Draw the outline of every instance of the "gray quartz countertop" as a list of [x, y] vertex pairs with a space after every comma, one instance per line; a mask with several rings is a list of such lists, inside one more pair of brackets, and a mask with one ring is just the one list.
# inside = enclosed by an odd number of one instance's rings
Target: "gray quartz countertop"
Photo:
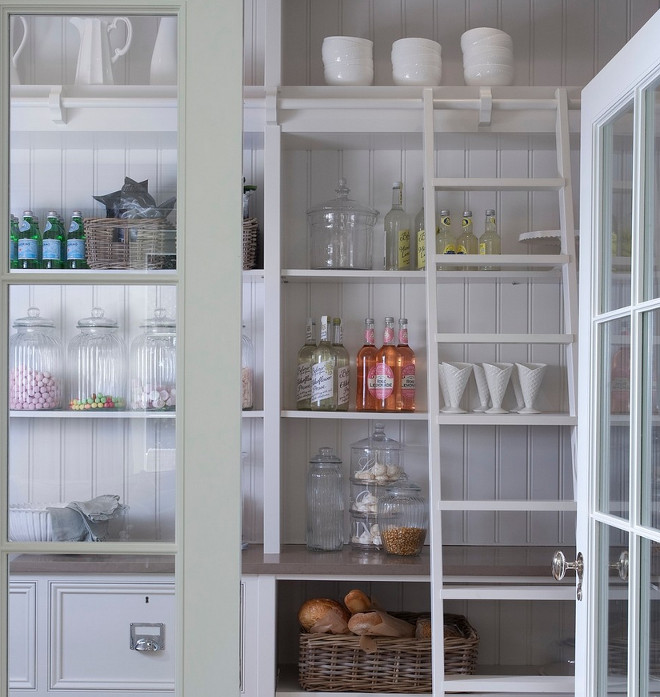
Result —
[[10, 573], [14, 574], [27, 573], [35, 573], [58, 574], [62, 573], [89, 574], [174, 574], [174, 556], [168, 555], [77, 554], [21, 554], [10, 559]]

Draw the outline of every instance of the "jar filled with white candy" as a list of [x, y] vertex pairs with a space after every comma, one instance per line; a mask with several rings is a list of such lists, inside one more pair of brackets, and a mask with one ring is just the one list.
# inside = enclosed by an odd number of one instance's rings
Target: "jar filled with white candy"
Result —
[[133, 340], [130, 351], [130, 409], [135, 410], [174, 410], [176, 406], [176, 320], [168, 315], [164, 308], [156, 308], [153, 315], [141, 325], [145, 332]]
[[13, 324], [17, 332], [10, 337], [9, 358], [9, 408], [13, 410], [48, 410], [61, 408], [63, 380], [62, 353], [61, 343], [55, 332], [53, 321], [40, 316], [39, 308], [29, 307], [26, 316], [16, 319]]

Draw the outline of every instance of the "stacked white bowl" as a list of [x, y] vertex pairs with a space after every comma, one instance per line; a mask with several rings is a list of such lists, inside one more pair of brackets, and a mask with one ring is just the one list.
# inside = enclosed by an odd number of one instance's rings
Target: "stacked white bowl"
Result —
[[464, 80], [467, 85], [492, 86], [512, 84], [514, 71], [513, 60], [513, 43], [511, 37], [503, 31], [495, 28], [485, 27], [478, 27], [467, 31], [461, 35], [461, 46], [463, 54]]
[[373, 84], [373, 44], [370, 40], [358, 37], [342, 36], [330, 36], [324, 38], [322, 46], [322, 56], [324, 67], [325, 84], [332, 85], [364, 86]]
[[393, 80], [396, 85], [414, 85], [435, 86], [440, 84], [442, 72], [441, 51], [441, 46], [438, 42], [423, 38], [401, 38], [392, 44], [391, 57], [393, 72]]

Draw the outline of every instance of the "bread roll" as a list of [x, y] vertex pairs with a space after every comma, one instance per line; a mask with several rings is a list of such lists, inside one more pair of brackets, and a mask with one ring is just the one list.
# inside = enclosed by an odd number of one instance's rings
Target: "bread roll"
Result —
[[326, 598], [314, 598], [306, 601], [302, 604], [298, 612], [298, 619], [302, 628], [308, 631], [325, 615], [331, 610], [338, 614], [347, 623], [351, 615], [346, 608], [338, 601]]
[[372, 604], [370, 598], [362, 591], [358, 589], [353, 589], [344, 597], [344, 604], [352, 614], [368, 612], [368, 611], [372, 610]]
[[369, 634], [375, 626], [382, 623], [382, 617], [376, 612], [364, 612], [362, 613], [356, 613], [351, 616], [348, 622], [348, 627], [350, 631], [358, 635]]
[[422, 639], [431, 638], [432, 635], [431, 630], [431, 619], [427, 617], [420, 617], [416, 619], [415, 638]]

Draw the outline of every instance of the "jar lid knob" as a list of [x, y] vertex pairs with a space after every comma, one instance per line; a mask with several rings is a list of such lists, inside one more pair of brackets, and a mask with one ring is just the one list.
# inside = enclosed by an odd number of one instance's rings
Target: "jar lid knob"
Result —
[[347, 185], [347, 181], [344, 177], [339, 179], [337, 190], [336, 188], [335, 191], [338, 195], [338, 197], [343, 198], [347, 198], [349, 193], [350, 193], [350, 189]]
[[104, 315], [104, 311], [102, 308], [98, 307], [94, 307], [91, 312], [91, 316], [94, 318], [102, 318]]
[[33, 306], [28, 308], [27, 313], [28, 317], [32, 318], [36, 318], [40, 316], [40, 312], [39, 308]]

